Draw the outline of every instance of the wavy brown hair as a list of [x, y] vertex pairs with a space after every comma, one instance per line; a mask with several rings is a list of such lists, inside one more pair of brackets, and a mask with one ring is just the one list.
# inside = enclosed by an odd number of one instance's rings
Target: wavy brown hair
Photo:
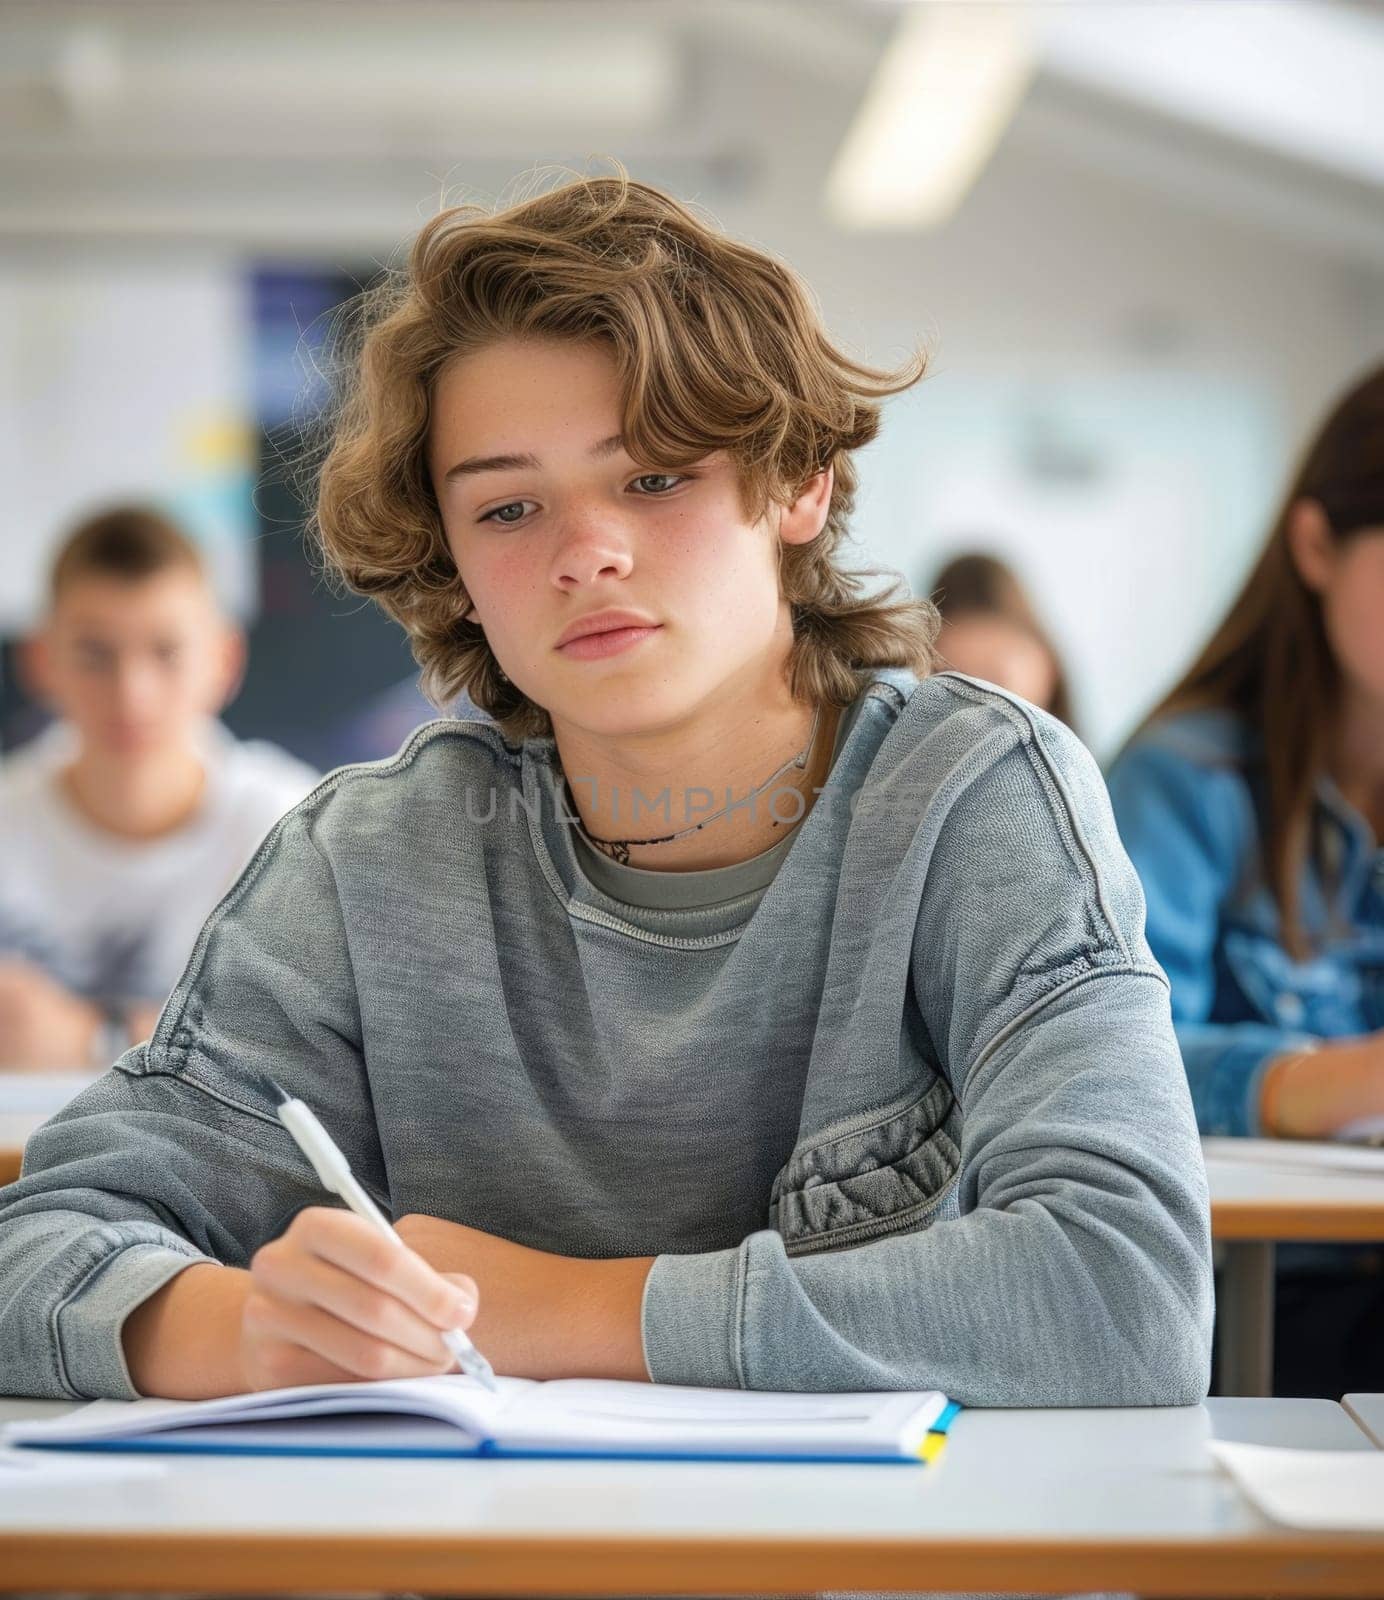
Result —
[[835, 483], [824, 531], [807, 546], [780, 546], [780, 585], [794, 621], [788, 684], [803, 701], [847, 704], [876, 666], [929, 670], [937, 617], [929, 603], [909, 598], [901, 583], [871, 591], [868, 572], [847, 570], [839, 559], [858, 480], [850, 454], [877, 435], [880, 401], [922, 377], [921, 356], [890, 373], [856, 363], [830, 342], [805, 286], [789, 268], [763, 252], [728, 238], [669, 196], [621, 175], [578, 179], [494, 214], [473, 206], [445, 209], [420, 230], [404, 267], [359, 299], [341, 328], [339, 398], [328, 425], [312, 527], [326, 562], [352, 589], [372, 597], [407, 630], [428, 696], [441, 706], [463, 691], [514, 738], [550, 732], [548, 714], [501, 674], [448, 549], [425, 458], [433, 384], [451, 359], [507, 337], [600, 341], [617, 362], [622, 392], [624, 439], [633, 458], [664, 471], [683, 468], [717, 450], [736, 464], [747, 512], [755, 517], [792, 500], [816, 473], [834, 466]]
[[1278, 907], [1285, 946], [1299, 960], [1311, 952], [1300, 918], [1299, 881], [1316, 841], [1313, 835], [1314, 791], [1327, 763], [1341, 699], [1341, 676], [1326, 634], [1320, 600], [1301, 578], [1290, 547], [1289, 530], [1294, 506], [1307, 499], [1319, 503], [1338, 543], [1367, 530], [1384, 529], [1384, 369], [1370, 372], [1340, 399], [1309, 446], [1287, 490], [1262, 553], [1232, 607], [1190, 669], [1153, 712], [1149, 721], [1194, 708], [1223, 707], [1234, 711], [1257, 734], [1261, 745], [1265, 790], [1261, 831], [1264, 874]]

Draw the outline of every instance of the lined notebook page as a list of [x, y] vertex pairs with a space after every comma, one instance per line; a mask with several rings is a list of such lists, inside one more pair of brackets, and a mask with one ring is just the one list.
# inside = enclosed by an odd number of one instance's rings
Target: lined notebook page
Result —
[[509, 1401], [494, 1422], [494, 1435], [502, 1445], [628, 1448], [793, 1454], [850, 1453], [888, 1455], [913, 1454], [945, 1405], [945, 1397], [936, 1393], [788, 1394], [584, 1380], [563, 1380], [544, 1384]]
[[5, 1431], [7, 1438], [64, 1441], [108, 1439], [215, 1425], [367, 1412], [439, 1418], [469, 1434], [488, 1435], [492, 1418], [516, 1396], [539, 1386], [525, 1379], [498, 1379], [501, 1393], [495, 1397], [468, 1378], [444, 1377], [350, 1384], [301, 1386], [199, 1401], [143, 1399], [132, 1402], [99, 1400], [61, 1418], [12, 1424]]

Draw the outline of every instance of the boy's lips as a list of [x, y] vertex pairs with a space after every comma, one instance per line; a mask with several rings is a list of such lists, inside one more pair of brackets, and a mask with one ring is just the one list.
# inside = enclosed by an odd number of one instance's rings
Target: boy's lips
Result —
[[570, 658], [586, 660], [599, 659], [620, 653], [650, 637], [660, 629], [658, 624], [617, 626], [579, 635], [559, 647], [561, 653]]
[[620, 609], [610, 609], [590, 613], [573, 621], [559, 636], [555, 649], [570, 659], [591, 660], [612, 656], [633, 647], [656, 632], [661, 626], [643, 613]]
[[646, 615], [629, 610], [611, 608], [606, 610], [589, 613], [575, 620], [566, 627], [556, 640], [556, 648], [562, 649], [582, 638], [601, 633], [633, 629], [651, 629], [659, 625]]

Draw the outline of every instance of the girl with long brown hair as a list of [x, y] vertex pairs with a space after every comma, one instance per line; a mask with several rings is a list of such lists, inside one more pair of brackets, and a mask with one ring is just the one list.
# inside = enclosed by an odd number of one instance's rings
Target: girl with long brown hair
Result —
[[[1203, 1134], [1325, 1138], [1384, 1124], [1384, 677], [1384, 368], [1375, 368], [1339, 400], [1305, 453], [1256, 565], [1211, 641], [1117, 760], [1109, 778], [1119, 829], [1145, 885], [1150, 943], [1172, 982], [1173, 1012]], [[1383, 1275], [1373, 1292], [1373, 1345], [1384, 1348]]]

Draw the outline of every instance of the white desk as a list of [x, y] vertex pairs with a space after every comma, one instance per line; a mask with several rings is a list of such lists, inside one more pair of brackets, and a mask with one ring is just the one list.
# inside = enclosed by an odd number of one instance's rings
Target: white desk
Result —
[[1384, 1241], [1384, 1151], [1324, 1149], [1322, 1160], [1348, 1159], [1358, 1170], [1312, 1169], [1313, 1148], [1286, 1141], [1240, 1141], [1209, 1139], [1203, 1141], [1211, 1199], [1212, 1235], [1227, 1249], [1216, 1316], [1221, 1388], [1234, 1395], [1268, 1395], [1272, 1376], [1275, 1244], [1283, 1240], [1331, 1243]]
[[[473, 1594], [715, 1594], [924, 1589], [1066, 1592], [1116, 1588], [1168, 1595], [1379, 1595], [1384, 1536], [1303, 1534], [1268, 1524], [1208, 1458], [1209, 1436], [1368, 1452], [1369, 1442], [1338, 1405], [1321, 1400], [1218, 1400], [1201, 1407], [1143, 1410], [962, 1413], [941, 1460], [927, 1468], [515, 1462], [410, 1462], [177, 1458], [159, 1477], [15, 1489], [12, 1476], [0, 1501], [0, 1586], [21, 1590], [303, 1592], [338, 1589]], [[62, 1405], [0, 1401], [0, 1417], [60, 1411]]]
[[1384, 1394], [1351, 1394], [1344, 1397], [1342, 1404], [1344, 1408], [1378, 1447], [1384, 1448]]

